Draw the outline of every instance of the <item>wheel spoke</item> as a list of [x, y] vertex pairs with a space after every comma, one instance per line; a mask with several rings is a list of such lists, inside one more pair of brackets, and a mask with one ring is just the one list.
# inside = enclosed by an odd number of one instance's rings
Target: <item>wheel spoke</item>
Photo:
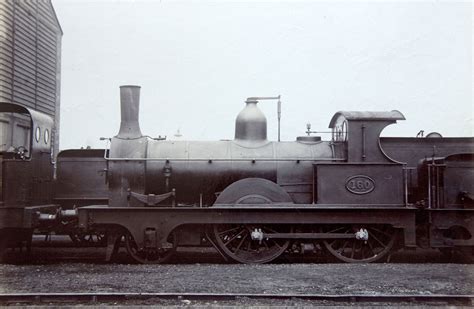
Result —
[[240, 227], [236, 227], [223, 231], [219, 232], [219, 235], [225, 234], [232, 231], [238, 230]]
[[[266, 240], [263, 240], [262, 242], [267, 250], [268, 248], [269, 250], [269, 247]], [[275, 242], [275, 243], [277, 246], [279, 245]]]
[[326, 232], [329, 233], [334, 233], [340, 230], [343, 230], [347, 227], [340, 227], [338, 228], [337, 228], [333, 230]]
[[375, 231], [386, 236], [386, 237], [391, 238], [392, 235], [389, 234], [374, 227], [371, 227], [370, 229], [372, 232]]
[[372, 234], [372, 235], [368, 237], [371, 237], [373, 239], [375, 239], [382, 247], [383, 248], [387, 247], [386, 246], [386, 244], [385, 244], [381, 241], [374, 235]]
[[274, 245], [278, 247], [279, 248], [284, 248], [284, 244], [283, 246], [278, 243], [278, 242], [273, 240]]
[[346, 240], [344, 243], [344, 244], [341, 249], [341, 250], [343, 253], [346, 247], [349, 242], [349, 240]]
[[367, 243], [370, 250], [373, 254], [374, 255], [376, 255], [376, 252], [374, 250], [370, 240], [367, 242]]
[[361, 248], [360, 252], [361, 254], [362, 260], [365, 259], [364, 250], [365, 252], [366, 245], [365, 247], [363, 243], [361, 243]]
[[245, 232], [245, 230], [241, 230], [240, 232], [236, 234], [223, 244], [226, 246], [239, 236], [243, 233]]
[[234, 252], [237, 252], [240, 248], [245, 240], [248, 236], [248, 234], [246, 234], [241, 240], [237, 247], [236, 247]]

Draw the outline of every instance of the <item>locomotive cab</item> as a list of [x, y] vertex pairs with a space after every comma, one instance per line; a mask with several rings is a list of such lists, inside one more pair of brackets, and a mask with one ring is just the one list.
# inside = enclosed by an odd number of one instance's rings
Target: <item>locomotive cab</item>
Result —
[[371, 162], [375, 163], [390, 162], [397, 163], [385, 154], [380, 144], [380, 135], [384, 128], [391, 124], [396, 123], [397, 120], [405, 120], [405, 117], [398, 111], [394, 110], [390, 112], [368, 112], [340, 111], [335, 114], [330, 122], [329, 127], [332, 131], [332, 139], [336, 146], [343, 146], [343, 150], [348, 162]]
[[392, 159], [385, 154], [380, 144], [380, 134], [385, 127], [399, 120], [405, 120], [404, 116], [399, 111], [383, 112], [356, 112], [340, 111], [334, 115], [329, 125], [333, 133], [333, 141], [335, 152], [338, 156], [346, 158], [346, 162], [319, 162], [314, 164], [314, 203], [321, 204], [334, 204], [344, 205], [351, 204], [363, 206], [369, 205], [386, 206], [399, 206], [407, 203], [403, 164]]

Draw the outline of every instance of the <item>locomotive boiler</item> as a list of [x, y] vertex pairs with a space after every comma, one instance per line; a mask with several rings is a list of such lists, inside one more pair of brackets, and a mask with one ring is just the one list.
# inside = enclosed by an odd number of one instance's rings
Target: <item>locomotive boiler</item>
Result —
[[[157, 205], [166, 198], [181, 206], [188, 205], [210, 206], [216, 204], [243, 204], [272, 202], [274, 203], [292, 201], [296, 203], [312, 203], [312, 165], [315, 160], [329, 162], [344, 160], [342, 156], [337, 156], [333, 145], [328, 142], [323, 142], [316, 138], [306, 138], [301, 141], [287, 142], [274, 142], [267, 140], [267, 120], [257, 105], [257, 101], [251, 98], [246, 100], [245, 107], [236, 118], [234, 140], [209, 141], [175, 141], [157, 140], [143, 136], [139, 127], [138, 118], [139, 86], [121, 86], [122, 119], [119, 134], [112, 139], [108, 160], [109, 170], [110, 206], [140, 206], [144, 203], [149, 206]], [[240, 196], [223, 192], [230, 185], [238, 180], [252, 178], [248, 180], [247, 186], [259, 181], [269, 190], [268, 194], [261, 195], [255, 194], [250, 197]]]

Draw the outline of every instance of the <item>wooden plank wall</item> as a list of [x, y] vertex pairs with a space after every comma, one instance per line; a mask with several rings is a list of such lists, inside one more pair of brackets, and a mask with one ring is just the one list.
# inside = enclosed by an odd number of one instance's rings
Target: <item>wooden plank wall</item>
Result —
[[0, 101], [20, 103], [26, 106], [45, 113], [55, 118], [55, 129], [53, 135], [54, 146], [56, 155], [59, 148], [59, 121], [60, 99], [60, 56], [62, 32], [50, 0], [0, 0]]

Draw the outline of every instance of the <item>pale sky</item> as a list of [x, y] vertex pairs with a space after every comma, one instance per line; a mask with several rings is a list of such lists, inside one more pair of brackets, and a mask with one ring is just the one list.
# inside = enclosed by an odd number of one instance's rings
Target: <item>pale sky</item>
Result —
[[[245, 97], [282, 95], [282, 140], [294, 140], [297, 135], [304, 135], [306, 123], [311, 122], [313, 130], [326, 130], [332, 115], [339, 110], [400, 110], [408, 119], [386, 129], [384, 136], [415, 136], [419, 130], [440, 132], [443, 136], [473, 136], [473, 70], [472, 66], [473, 10], [471, 2], [433, 1], [407, 1], [397, 2], [375, 1], [330, 1], [326, 2], [294, 1], [235, 2], [225, 1], [112, 1], [52, 0], [64, 34], [62, 44], [61, 130], [60, 149], [75, 148], [88, 145], [98, 148], [106, 146], [98, 138], [117, 135], [120, 120], [119, 85], [129, 84], [142, 85], [140, 119], [142, 133], [151, 136], [166, 135], [171, 139], [178, 129], [189, 140], [233, 139], [235, 117], [244, 106]], [[268, 117], [268, 139], [277, 140], [276, 106], [275, 102], [261, 102], [260, 107]]]

